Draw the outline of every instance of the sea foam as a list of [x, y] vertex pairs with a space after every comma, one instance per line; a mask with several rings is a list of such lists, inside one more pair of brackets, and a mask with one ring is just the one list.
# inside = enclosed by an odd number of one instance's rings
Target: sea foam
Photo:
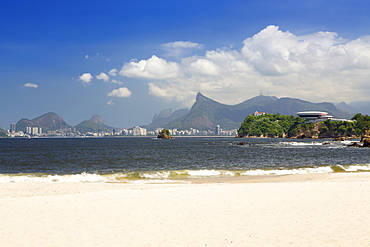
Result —
[[0, 183], [34, 182], [80, 182], [101, 183], [112, 182], [135, 183], [164, 183], [183, 182], [187, 179], [207, 178], [218, 177], [249, 176], [279, 175], [302, 174], [318, 173], [351, 172], [370, 172], [370, 164], [357, 164], [355, 165], [333, 165], [313, 167], [292, 168], [266, 169], [236, 170], [218, 170], [214, 169], [194, 170], [182, 170], [160, 171], [149, 171], [123, 172], [108, 174], [82, 173], [78, 174], [60, 175], [34, 174], [0, 174]]

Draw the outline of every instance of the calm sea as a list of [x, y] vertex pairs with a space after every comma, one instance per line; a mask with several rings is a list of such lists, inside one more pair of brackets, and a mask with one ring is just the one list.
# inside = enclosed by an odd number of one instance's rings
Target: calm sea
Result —
[[314, 141], [310, 140], [294, 141], [287, 139], [279, 139], [259, 138], [243, 139], [220, 137], [182, 137], [170, 140], [150, 138], [107, 138], [71, 139], [0, 139], [0, 182], [47, 181], [116, 182], [163, 182], [187, 178], [196, 178], [222, 176], [244, 176], [280, 174], [343, 172], [370, 171], [370, 148], [343, 147], [342, 143], [332, 142], [328, 146], [324, 140]]

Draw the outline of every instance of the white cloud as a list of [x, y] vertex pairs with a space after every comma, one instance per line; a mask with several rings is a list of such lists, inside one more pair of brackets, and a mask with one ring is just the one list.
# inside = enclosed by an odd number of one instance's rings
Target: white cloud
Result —
[[111, 79], [111, 83], [114, 83], [119, 85], [123, 85], [123, 82], [118, 80], [113, 79], [112, 81]]
[[107, 73], [111, 76], [116, 76], [118, 71], [118, 70], [114, 68], [114, 69], [111, 70]]
[[85, 55], [85, 59], [92, 60], [99, 60], [110, 61], [110, 59], [99, 53], [95, 53], [97, 54], [89, 55], [90, 54]]
[[110, 100], [106, 103], [109, 105], [114, 105], [114, 102], [111, 100]]
[[197, 74], [212, 75], [218, 75], [219, 73], [219, 69], [217, 65], [211, 61], [206, 59], [198, 59], [190, 64], [190, 68], [191, 66], [193, 68], [195, 73]]
[[29, 88], [38, 88], [38, 85], [33, 83], [26, 83], [22, 86]]
[[131, 96], [132, 93], [128, 88], [124, 87], [120, 87], [122, 88], [112, 90], [109, 94], [108, 92], [108, 96], [113, 97], [127, 97]]
[[84, 86], [86, 86], [90, 85], [91, 80], [92, 82], [93, 76], [92, 77], [91, 73], [83, 73], [80, 77], [79, 75], [79, 79]]
[[147, 60], [141, 60], [138, 62], [134, 61], [124, 64], [124, 65], [119, 73], [120, 75], [128, 77], [137, 77], [153, 79], [163, 79], [176, 78], [179, 74], [179, 66], [176, 62], [167, 61], [154, 55]]
[[109, 77], [108, 75], [102, 72], [100, 74], [95, 77], [99, 80], [103, 80], [104, 82], [108, 82], [110, 78]]
[[196, 50], [201, 50], [203, 47], [203, 45], [196, 43], [195, 43], [188, 41], [175, 41], [177, 42], [173, 42], [167, 43], [162, 45], [162, 48], [168, 53], [166, 54], [170, 56], [177, 57], [183, 55], [191, 51]]
[[[281, 97], [294, 97], [317, 102], [328, 101], [344, 101], [367, 100], [370, 93], [370, 35], [353, 40], [345, 40], [336, 33], [332, 32], [318, 32], [303, 36], [298, 36], [288, 31], [282, 31], [278, 26], [268, 26], [255, 35], [244, 40], [241, 49], [223, 48], [207, 51], [201, 56], [195, 56], [183, 57], [179, 63], [174, 62], [153, 56], [147, 60], [133, 61], [125, 64], [120, 71], [120, 75], [134, 78], [150, 78], [149, 93], [161, 98], [183, 102], [187, 104], [194, 100], [196, 93], [200, 91], [210, 97], [224, 103], [232, 104], [239, 103], [262, 92]], [[173, 42], [166, 45], [173, 48], [192, 46], [186, 42], [180, 43]]]
[[189, 41], [183, 42], [185, 41], [175, 41], [177, 42], [172, 42], [164, 44], [163, 45], [164, 48], [167, 49], [172, 49], [181, 48], [190, 49], [188, 48], [202, 49], [203, 45], [196, 43], [194, 43]]

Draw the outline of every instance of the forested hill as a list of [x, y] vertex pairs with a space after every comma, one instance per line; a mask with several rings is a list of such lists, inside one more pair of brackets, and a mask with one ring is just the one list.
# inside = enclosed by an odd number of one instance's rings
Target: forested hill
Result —
[[364, 129], [370, 129], [370, 116], [366, 115], [356, 114], [352, 119], [357, 121], [335, 121], [327, 120], [323, 122], [313, 123], [307, 123], [303, 118], [276, 114], [263, 114], [265, 115], [258, 116], [250, 115], [245, 118], [238, 131], [238, 137], [277, 137], [300, 138], [337, 138], [341, 137], [348, 138], [359, 138], [363, 132]]
[[91, 132], [110, 131], [114, 129], [114, 128], [109, 126], [105, 124], [103, 120], [99, 115], [95, 114], [94, 114], [90, 120], [86, 120], [75, 126], [77, 131], [78, 131], [82, 133]]
[[70, 128], [71, 126], [66, 123], [60, 116], [55, 113], [51, 112], [44, 114], [31, 120], [24, 118], [18, 121], [16, 125], [16, 127], [17, 131], [21, 131], [26, 132], [26, 127], [43, 127], [44, 130], [55, 130], [63, 128]]

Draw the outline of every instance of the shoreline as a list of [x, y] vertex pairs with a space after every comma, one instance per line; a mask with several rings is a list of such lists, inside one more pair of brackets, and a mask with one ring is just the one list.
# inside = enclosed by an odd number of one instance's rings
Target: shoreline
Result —
[[288, 246], [368, 246], [370, 242], [370, 230], [368, 226], [370, 219], [370, 172], [338, 173], [262, 176], [244, 179], [245, 177], [194, 179], [185, 183], [155, 184], [120, 183], [44, 182], [4, 183], [0, 184], [0, 246], [7, 246]]
[[341, 173], [318, 173], [296, 174], [272, 175], [233, 176], [231, 177], [214, 177], [194, 178], [172, 179], [162, 183], [154, 181], [141, 182], [140, 180], [135, 180], [138, 182], [114, 182], [110, 181], [106, 182], [58, 182], [42, 181], [38, 182], [28, 181], [22, 182], [0, 183], [0, 200], [6, 198], [41, 196], [65, 195], [68, 194], [77, 194], [100, 191], [120, 189], [134, 189], [138, 188], [142, 189], [171, 187], [175, 186], [195, 186], [231, 184], [266, 184], [289, 183], [320, 182], [331, 182], [335, 181], [346, 182], [356, 182], [370, 179], [370, 172], [345, 172]]

